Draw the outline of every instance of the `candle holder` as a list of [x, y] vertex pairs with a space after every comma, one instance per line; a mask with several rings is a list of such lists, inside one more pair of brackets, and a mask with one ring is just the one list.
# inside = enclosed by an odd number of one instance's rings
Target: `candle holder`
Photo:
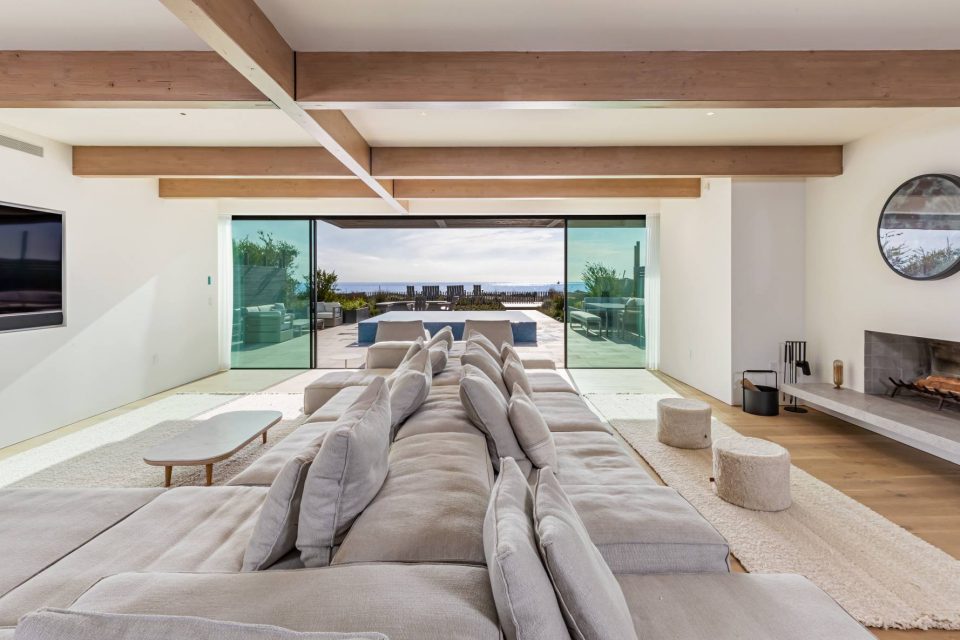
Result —
[[844, 381], [844, 365], [842, 360], [834, 360], [833, 365], [833, 381], [835, 389], [841, 389]]

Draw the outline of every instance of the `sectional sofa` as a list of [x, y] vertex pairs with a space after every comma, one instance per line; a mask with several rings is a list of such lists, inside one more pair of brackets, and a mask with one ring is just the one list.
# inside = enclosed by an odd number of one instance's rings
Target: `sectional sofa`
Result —
[[731, 574], [726, 541], [678, 493], [656, 482], [557, 371], [526, 371], [512, 349], [477, 336], [448, 350], [444, 369], [437, 371], [427, 341], [414, 341], [395, 369], [325, 381], [323, 402], [307, 388], [308, 420], [225, 486], [146, 490], [0, 490], [0, 545], [16, 551], [16, 561], [0, 582], [0, 638], [12, 638], [19, 618], [24, 617], [17, 639], [97, 637], [97, 629], [119, 630], [109, 637], [152, 639], [202, 628], [214, 638], [286, 638], [290, 632], [340, 633], [329, 638], [461, 639], [805, 638], [856, 639], [873, 637], [812, 583], [799, 576]]

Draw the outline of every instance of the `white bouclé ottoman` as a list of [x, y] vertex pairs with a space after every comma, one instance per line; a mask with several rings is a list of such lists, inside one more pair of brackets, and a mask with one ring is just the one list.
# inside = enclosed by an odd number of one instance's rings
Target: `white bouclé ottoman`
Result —
[[785, 448], [772, 442], [756, 438], [732, 436], [718, 439], [713, 447], [713, 468], [717, 495], [729, 503], [752, 510], [763, 511], [781, 511], [791, 506], [790, 481], [791, 460], [789, 453]]
[[662, 443], [676, 448], [695, 449], [708, 448], [711, 444], [711, 407], [706, 403], [698, 400], [679, 398], [668, 398], [657, 401], [657, 438]]

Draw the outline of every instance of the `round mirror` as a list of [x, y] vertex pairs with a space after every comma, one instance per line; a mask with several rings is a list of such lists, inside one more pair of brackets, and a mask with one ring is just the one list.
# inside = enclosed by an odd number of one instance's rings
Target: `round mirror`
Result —
[[960, 270], [960, 177], [943, 174], [928, 174], [913, 178], [902, 184], [888, 199], [881, 213], [878, 228], [878, 240], [881, 253], [889, 267], [903, 277], [916, 280], [932, 280], [946, 277]]

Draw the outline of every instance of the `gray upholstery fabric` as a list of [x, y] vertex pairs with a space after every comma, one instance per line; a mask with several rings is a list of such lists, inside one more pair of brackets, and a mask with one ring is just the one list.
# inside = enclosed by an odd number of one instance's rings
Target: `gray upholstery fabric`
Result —
[[514, 385], [512, 394], [508, 407], [508, 416], [515, 435], [520, 445], [533, 465], [539, 468], [549, 466], [557, 468], [557, 452], [553, 437], [545, 421], [534, 403], [519, 385]]
[[464, 365], [464, 374], [460, 383], [460, 398], [468, 416], [475, 426], [483, 432], [486, 437], [489, 453], [495, 467], [499, 470], [499, 458], [513, 457], [526, 475], [530, 473], [531, 465], [520, 445], [509, 422], [507, 402], [487, 376], [471, 365]]
[[483, 542], [493, 596], [505, 637], [509, 640], [561, 640], [570, 638], [549, 577], [540, 557], [533, 526], [533, 508], [532, 497], [526, 479], [514, 460], [508, 458], [501, 461], [501, 470], [491, 495], [483, 526]]
[[446, 368], [448, 361], [448, 352], [445, 346], [435, 346], [429, 348], [430, 359], [431, 363], [431, 369], [434, 375], [441, 373]]
[[454, 334], [451, 326], [447, 325], [442, 328], [433, 334], [427, 342], [427, 347], [430, 348], [443, 344], [448, 351], [453, 347], [454, 341]]
[[506, 388], [512, 391], [516, 384], [527, 394], [532, 394], [533, 390], [530, 381], [525, 372], [524, 366], [516, 356], [510, 355], [504, 361], [502, 369], [502, 375]]
[[432, 374], [430, 352], [424, 349], [419, 352], [411, 359], [401, 365], [395, 378], [387, 379], [390, 398], [391, 430], [391, 442], [397, 429], [402, 422], [421, 406], [428, 396], [431, 389]]
[[562, 485], [589, 485], [618, 486], [628, 484], [656, 484], [653, 480], [625, 448], [616, 437], [608, 433], [590, 432], [553, 433], [558, 455], [557, 478]]
[[308, 470], [319, 450], [324, 436], [319, 438], [287, 461], [270, 487], [244, 554], [242, 571], [265, 570], [278, 561], [295, 547], [302, 494]]
[[525, 369], [556, 369], [556, 364], [553, 359], [545, 355], [539, 355], [529, 354], [525, 356], [521, 355], [512, 344], [504, 343], [501, 348], [500, 355], [501, 362], [505, 362], [508, 356], [512, 354], [522, 363]]
[[173, 639], [210, 640], [389, 640], [385, 635], [378, 633], [295, 632], [277, 626], [244, 624], [219, 621], [195, 617], [97, 613], [56, 609], [42, 609], [24, 617], [17, 626], [16, 640], [169, 640]]
[[[427, 374], [433, 376], [430, 367], [430, 355], [428, 351], [422, 347], [411, 355], [405, 358], [391, 374], [384, 379], [388, 389], [396, 379], [406, 371], [414, 371]], [[411, 350], [417, 347], [418, 343], [415, 343]]]
[[475, 331], [487, 337], [492, 343], [498, 347], [499, 354], [499, 346], [505, 343], [513, 345], [514, 343], [512, 328], [509, 320], [486, 320], [466, 319], [464, 329], [464, 336], [469, 337]]
[[41, 607], [67, 607], [79, 595], [102, 578], [122, 571], [218, 571], [239, 572], [245, 549], [268, 489], [260, 487], [181, 487], [167, 491], [125, 519], [0, 598], [0, 626], [14, 626], [21, 615]]
[[510, 394], [502, 376], [502, 366], [483, 348], [475, 344], [470, 344], [461, 358], [461, 362], [464, 368], [468, 365], [474, 367], [480, 371], [492, 382], [502, 395], [505, 401], [509, 400]]
[[364, 391], [367, 385], [362, 386], [351, 386], [343, 388], [338, 391], [322, 406], [307, 417], [305, 423], [324, 422], [336, 422]]
[[355, 371], [333, 371], [325, 374], [305, 387], [303, 411], [305, 415], [311, 415], [335, 395], [340, 390], [346, 387], [357, 386], [366, 386], [376, 377], [389, 375], [394, 369], [367, 369]]
[[391, 432], [389, 392], [382, 378], [374, 381], [328, 433], [308, 473], [302, 499], [296, 546], [301, 552], [301, 559], [306, 567], [328, 565], [332, 547], [341, 541], [354, 520], [380, 490], [387, 472], [387, 463]]
[[395, 437], [397, 441], [409, 437], [426, 433], [463, 433], [484, 436], [469, 418], [460, 398], [458, 386], [433, 386], [426, 400], [401, 426]]
[[590, 537], [576, 511], [553, 474], [546, 470], [539, 473], [534, 496], [534, 523], [541, 554], [553, 585], [571, 636], [580, 640], [598, 640], [613, 639], [636, 640], [637, 636], [629, 609], [617, 581]]
[[335, 421], [304, 424], [297, 428], [250, 465], [230, 480], [227, 485], [238, 486], [260, 486], [267, 487], [271, 485], [287, 461], [333, 428]]
[[679, 638], [694, 640], [734, 640], [767, 638], [781, 640], [867, 640], [875, 637], [853, 619], [823, 591], [803, 577], [794, 575], [732, 573], [727, 574], [677, 575], [620, 575], [617, 579], [626, 598], [635, 627], [645, 639], [660, 640]]
[[85, 543], [163, 493], [163, 489], [5, 489], [0, 492], [0, 548], [3, 559], [0, 571], [0, 595], [6, 593]]
[[390, 341], [413, 341], [419, 338], [425, 338], [426, 334], [422, 320], [384, 321], [382, 320], [377, 323], [377, 329], [375, 338], [375, 342]]
[[79, 610], [131, 613], [187, 615], [246, 623], [271, 624], [299, 631], [379, 631], [393, 640], [497, 640], [501, 637], [486, 568], [436, 564], [368, 564], [309, 569], [228, 574], [121, 574], [105, 579], [82, 596], [72, 607]]
[[614, 573], [688, 573], [727, 572], [729, 547], [723, 537], [685, 500], [672, 488], [650, 484], [613, 486], [564, 485], [564, 490], [577, 511], [592, 540]]
[[332, 564], [367, 562], [451, 562], [467, 564], [484, 564], [482, 525], [492, 483], [492, 468], [483, 436], [448, 433], [415, 436], [396, 442], [391, 450], [388, 474], [381, 490], [354, 523], [333, 559]]
[[410, 344], [401, 361], [401, 364], [409, 360], [421, 351], [425, 349], [425, 341], [423, 336], [421, 336], [410, 343]]
[[577, 394], [562, 392], [534, 392], [531, 397], [544, 418], [550, 430], [556, 432], [579, 431], [587, 431], [610, 432], [609, 426], [589, 408], [583, 398]]
[[462, 371], [462, 364], [460, 356], [455, 357], [449, 356], [444, 370], [440, 372], [434, 372], [434, 377], [432, 383], [433, 387], [448, 386], [452, 386], [456, 387], [459, 383]]
[[573, 386], [561, 375], [556, 371], [540, 369], [535, 369], [525, 364], [526, 372], [532, 388], [534, 392], [564, 392], [572, 394], [577, 393]]
[[468, 334], [465, 331], [466, 341], [466, 347], [468, 348], [472, 345], [476, 345], [484, 349], [496, 362], [502, 366], [503, 362], [500, 347], [494, 344], [491, 340], [481, 333], [474, 331]]
[[411, 341], [384, 341], [372, 344], [366, 349], [365, 364], [365, 368], [369, 369], [380, 368], [387, 368], [392, 369], [398, 366], [403, 359], [410, 347]]

